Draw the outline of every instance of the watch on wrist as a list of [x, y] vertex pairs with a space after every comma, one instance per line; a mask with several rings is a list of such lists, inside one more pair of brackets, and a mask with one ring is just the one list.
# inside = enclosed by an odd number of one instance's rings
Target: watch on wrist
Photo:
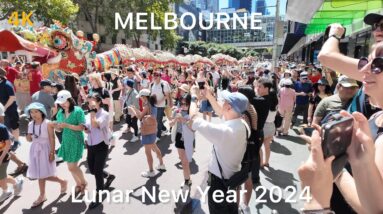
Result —
[[334, 34], [330, 36], [336, 38], [340, 43], [341, 37], [335, 34]]

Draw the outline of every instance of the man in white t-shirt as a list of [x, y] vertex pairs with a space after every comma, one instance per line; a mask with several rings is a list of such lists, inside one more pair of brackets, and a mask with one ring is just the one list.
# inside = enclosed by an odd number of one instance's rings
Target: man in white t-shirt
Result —
[[[211, 159], [208, 167], [209, 175], [208, 184], [210, 187], [208, 191], [208, 199], [209, 211], [211, 214], [230, 213], [238, 213], [238, 203], [225, 200], [228, 196], [233, 197], [225, 184], [224, 179], [228, 179], [241, 169], [241, 162], [245, 153], [248, 135], [250, 133], [249, 128], [242, 118], [242, 114], [246, 110], [249, 103], [248, 98], [239, 92], [231, 93], [225, 90], [221, 94], [224, 104], [220, 106], [211, 92], [209, 87], [205, 85], [205, 89], [202, 93], [208, 99], [216, 113], [223, 117], [224, 121], [220, 123], [212, 123], [197, 117], [197, 94], [194, 86], [191, 91], [192, 99], [190, 107], [190, 120], [188, 124], [192, 129], [202, 136], [213, 145], [213, 149]], [[216, 192], [222, 191], [224, 196], [224, 201], [218, 202], [213, 199]]]
[[157, 142], [161, 137], [162, 131], [166, 132], [166, 128], [163, 123], [163, 118], [165, 114], [164, 111], [165, 111], [165, 107], [170, 106], [171, 108], [172, 104], [170, 100], [170, 94], [171, 90], [169, 84], [165, 81], [161, 80], [161, 74], [158, 70], [153, 73], [153, 82], [150, 86], [150, 88], [151, 94], [155, 94], [156, 95], [157, 103], [156, 105], [157, 109], [157, 119], [158, 125], [157, 138]]

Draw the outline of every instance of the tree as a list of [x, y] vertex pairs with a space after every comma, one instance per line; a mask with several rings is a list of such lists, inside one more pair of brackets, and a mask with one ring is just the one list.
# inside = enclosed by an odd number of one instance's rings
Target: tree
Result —
[[2, 0], [0, 3], [0, 20], [8, 19], [10, 15], [14, 12], [22, 13], [23, 12], [30, 13], [28, 12], [33, 12], [33, 18], [43, 21], [47, 25], [53, 22], [51, 20], [57, 20], [64, 24], [68, 24], [70, 21], [74, 20], [79, 9], [78, 5], [74, 4], [71, 0], [31, 0], [27, 1], [15, 0]]
[[[170, 5], [178, 2], [181, 0], [128, 0], [130, 1], [122, 0], [75, 0], [80, 6], [80, 13], [84, 14], [90, 25], [93, 31], [99, 33], [98, 25], [101, 24], [105, 26], [105, 34], [112, 34], [117, 35], [118, 31], [115, 28], [115, 14], [119, 13], [123, 19], [127, 16], [129, 12], [144, 12], [149, 14], [153, 13], [155, 16], [155, 26], [159, 26], [164, 27], [164, 14], [171, 11]], [[127, 29], [123, 30], [125, 37], [133, 39], [135, 46], [139, 47], [142, 35], [146, 33], [151, 40], [155, 40], [159, 35], [163, 41], [161, 43], [163, 48], [168, 49], [174, 49], [180, 38], [177, 35], [174, 30], [154, 30], [150, 29], [151, 24], [149, 15], [147, 19], [148, 30]], [[100, 17], [102, 17], [102, 24], [100, 21]]]

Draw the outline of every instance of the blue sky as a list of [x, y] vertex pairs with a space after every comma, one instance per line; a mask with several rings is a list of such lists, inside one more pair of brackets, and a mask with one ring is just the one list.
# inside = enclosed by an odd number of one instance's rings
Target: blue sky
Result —
[[[285, 14], [286, 8], [286, 4], [287, 0], [280, 0], [280, 14], [283, 15]], [[228, 6], [228, 1], [230, 0], [219, 0], [219, 7], [222, 8], [227, 8]], [[276, 0], [266, 0], [266, 5], [269, 6], [274, 6], [276, 4]], [[275, 7], [271, 7], [267, 9], [270, 11], [270, 14], [275, 14]]]

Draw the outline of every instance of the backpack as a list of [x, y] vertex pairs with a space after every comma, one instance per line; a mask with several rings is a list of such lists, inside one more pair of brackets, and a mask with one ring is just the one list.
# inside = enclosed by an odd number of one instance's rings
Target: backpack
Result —
[[[160, 83], [163, 95], [165, 96], [164, 87], [164, 85], [162, 81]], [[150, 89], [151, 91], [154, 84], [154, 82], [150, 84]], [[167, 104], [167, 100], [165, 100], [165, 104], [167, 107], [168, 102]], [[171, 96], [170, 97], [171, 99]]]
[[[248, 130], [246, 125], [244, 124], [245, 125], [247, 140], [246, 150], [244, 154], [244, 156], [241, 163], [242, 165], [240, 171], [237, 172], [232, 175], [229, 179], [225, 180], [223, 177], [222, 172], [222, 168], [218, 160], [216, 152], [214, 146], [213, 147], [215, 155], [218, 165], [222, 179], [222, 181], [227, 188], [230, 189], [235, 189], [246, 181], [249, 177], [249, 173], [250, 173], [254, 163], [255, 163], [257, 153], [256, 155], [255, 153], [257, 145], [255, 143], [252, 139], [252, 135], [249, 136]], [[251, 120], [250, 114], [246, 111], [245, 112], [245, 113], [249, 118]]]
[[143, 136], [147, 135], [156, 134], [157, 132], [157, 121], [156, 117], [154, 117], [151, 113], [151, 108], [152, 108], [149, 103], [149, 114], [146, 115], [142, 118], [141, 123], [141, 133]]

